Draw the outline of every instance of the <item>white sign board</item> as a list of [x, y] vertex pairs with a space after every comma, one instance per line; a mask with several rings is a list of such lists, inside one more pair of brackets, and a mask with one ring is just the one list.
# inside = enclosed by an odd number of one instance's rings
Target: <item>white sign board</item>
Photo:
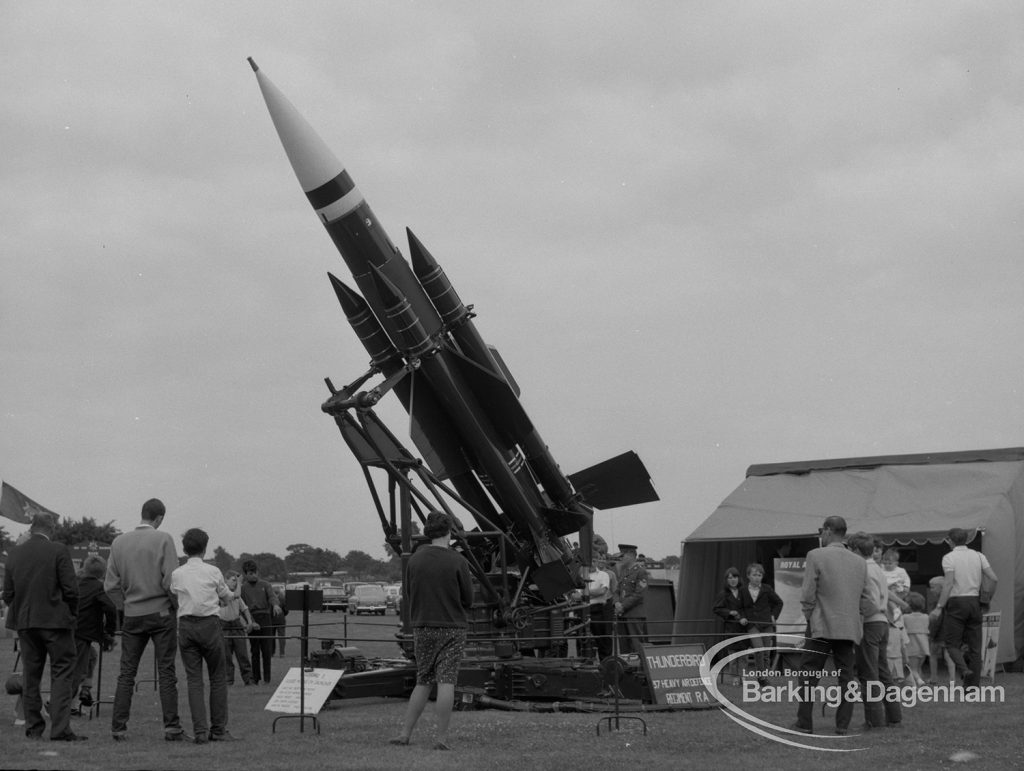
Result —
[[315, 714], [320, 710], [344, 672], [337, 669], [316, 669], [306, 670], [304, 674], [304, 686], [301, 681], [303, 673], [300, 668], [292, 667], [287, 673], [266, 705], [264, 710], [289, 714], [303, 714], [300, 705], [302, 694], [299, 689], [304, 687], [304, 700], [305, 714]]
[[980, 677], [990, 677], [994, 682], [1001, 618], [1001, 611], [983, 613], [982, 640], [982, 666]]

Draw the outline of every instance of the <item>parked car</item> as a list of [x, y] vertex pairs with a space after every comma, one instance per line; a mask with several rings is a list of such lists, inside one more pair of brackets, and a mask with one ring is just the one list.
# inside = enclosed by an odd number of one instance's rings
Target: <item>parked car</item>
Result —
[[316, 578], [313, 584], [314, 588], [318, 589], [323, 591], [323, 600], [322, 609], [325, 611], [329, 610], [333, 612], [339, 610], [344, 612], [347, 608], [347, 597], [342, 582], [336, 579], [322, 578]]
[[355, 615], [366, 613], [384, 615], [386, 611], [386, 596], [383, 588], [376, 584], [364, 584], [355, 587], [348, 599], [348, 614]]
[[399, 614], [401, 605], [401, 584], [391, 584], [384, 587], [386, 602], [387, 607]]

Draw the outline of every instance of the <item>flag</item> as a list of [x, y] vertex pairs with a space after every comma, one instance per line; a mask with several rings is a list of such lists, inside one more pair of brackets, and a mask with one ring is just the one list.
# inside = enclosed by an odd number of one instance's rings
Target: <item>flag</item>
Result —
[[39, 513], [49, 514], [55, 518], [55, 523], [61, 518], [55, 513], [38, 504], [5, 482], [3, 482], [0, 497], [0, 515], [19, 523], [30, 524], [34, 516]]

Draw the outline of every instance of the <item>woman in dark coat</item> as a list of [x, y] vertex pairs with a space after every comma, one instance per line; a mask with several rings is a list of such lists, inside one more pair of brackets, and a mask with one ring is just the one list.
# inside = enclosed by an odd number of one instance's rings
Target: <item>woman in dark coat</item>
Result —
[[[723, 619], [725, 636], [743, 635], [747, 632], [746, 604], [749, 600], [749, 595], [744, 594], [740, 573], [738, 569], [730, 566], [725, 573], [725, 581], [723, 589], [716, 598], [712, 609], [714, 613]], [[739, 685], [739, 666], [737, 661], [732, 661], [725, 668], [732, 674], [732, 685]], [[749, 643], [745, 640], [725, 648], [721, 655], [726, 655], [747, 647]]]

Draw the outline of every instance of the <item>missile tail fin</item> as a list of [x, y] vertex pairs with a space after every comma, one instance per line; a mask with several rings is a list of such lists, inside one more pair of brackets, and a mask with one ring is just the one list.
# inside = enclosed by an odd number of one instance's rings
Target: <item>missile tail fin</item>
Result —
[[575, 489], [589, 505], [602, 510], [655, 501], [659, 498], [651, 482], [650, 475], [639, 456], [632, 450], [575, 473], [567, 476]]

